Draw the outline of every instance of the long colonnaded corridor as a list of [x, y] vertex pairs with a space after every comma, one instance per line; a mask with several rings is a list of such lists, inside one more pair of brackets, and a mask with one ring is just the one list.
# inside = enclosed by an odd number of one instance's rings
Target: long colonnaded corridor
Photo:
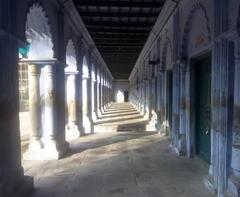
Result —
[[240, 197], [240, 4], [240, 0], [72, 0], [0, 0], [0, 197], [92, 197], [96, 196], [167, 197], [181, 196], [186, 197], [207, 197], [211, 195], [218, 197]]
[[71, 142], [70, 152], [64, 158], [58, 161], [24, 161], [23, 164], [26, 174], [34, 177], [35, 191], [32, 197], [77, 197], [81, 196], [86, 197], [123, 197], [127, 196], [132, 197], [201, 197], [210, 197], [211, 195], [204, 186], [202, 180], [207, 174], [207, 165], [197, 158], [189, 160], [183, 157], [176, 157], [169, 145], [169, 138], [158, 133], [146, 130], [146, 122], [143, 118], [134, 108], [130, 103], [114, 103], [99, 119], [95, 124], [96, 134], [90, 134]]

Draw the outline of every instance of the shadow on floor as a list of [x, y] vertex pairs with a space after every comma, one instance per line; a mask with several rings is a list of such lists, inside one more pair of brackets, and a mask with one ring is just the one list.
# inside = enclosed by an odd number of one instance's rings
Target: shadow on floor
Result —
[[[95, 144], [88, 151], [79, 153], [70, 158], [63, 159], [59, 161], [52, 161], [36, 166], [28, 173], [35, 176], [35, 185], [36, 189], [32, 197], [77, 197], [81, 196], [86, 197], [172, 197], [178, 196], [179, 197], [213, 197], [205, 188], [202, 180], [207, 174], [207, 168], [203, 166], [201, 161], [176, 156], [169, 147], [169, 142], [164, 138], [144, 132], [133, 132], [125, 133], [119, 133], [93, 140]], [[92, 136], [88, 136], [91, 137], [84, 143], [92, 143]]]
[[137, 112], [130, 112], [132, 113], [127, 113], [114, 115], [109, 114], [111, 115], [103, 115], [97, 119], [100, 119], [111, 118], [124, 116], [135, 115], [140, 114]]
[[[72, 155], [77, 154], [90, 149], [100, 148], [101, 147], [111, 145], [117, 143], [125, 142], [130, 140], [142, 138], [143, 137], [157, 134], [156, 132], [152, 132], [138, 131], [136, 132], [130, 131], [136, 134], [130, 135], [127, 138], [125, 134], [121, 134], [121, 133], [115, 135], [113, 139], [113, 137], [109, 137], [105, 138], [97, 139], [90, 141], [78, 143], [77, 142], [72, 144], [70, 148], [70, 150], [63, 158], [71, 157]], [[92, 135], [94, 135], [93, 133]]]
[[120, 123], [122, 121], [132, 120], [136, 120], [136, 121], [140, 119], [141, 118], [142, 118], [144, 117], [140, 115], [138, 116], [125, 118], [110, 120], [101, 120], [94, 122], [94, 125], [104, 124], [109, 123], [117, 124], [119, 122]]

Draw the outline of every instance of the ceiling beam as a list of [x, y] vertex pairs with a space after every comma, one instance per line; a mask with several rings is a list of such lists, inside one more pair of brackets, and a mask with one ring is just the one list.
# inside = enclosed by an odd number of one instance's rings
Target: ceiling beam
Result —
[[157, 18], [159, 13], [148, 13], [132, 12], [102, 12], [80, 11], [80, 15], [84, 20], [88, 20], [85, 18], [90, 17], [102, 17], [111, 18], [115, 17], [120, 18], [155, 18], [153, 19]]
[[100, 49], [103, 48], [111, 48], [115, 50], [121, 49], [119, 50], [132, 49], [141, 49], [144, 47], [142, 45], [140, 46], [125, 45], [123, 46], [109, 45], [108, 45], [100, 45], [102, 46], [98, 46], [96, 47]]
[[101, 34], [99, 33], [105, 34], [103, 33], [108, 33], [113, 34], [111, 33], [120, 34], [124, 34], [128, 35], [132, 34], [141, 35], [146, 35], [146, 37], [149, 33], [149, 30], [140, 30], [124, 29], [108, 29], [98, 28], [92, 27], [88, 27], [88, 32], [89, 30], [90, 34], [94, 33]]
[[128, 35], [130, 36], [124, 35], [118, 35], [114, 34], [110, 36], [106, 36], [105, 34], [95, 34], [92, 36], [93, 40], [98, 41], [109, 41], [107, 40], [114, 41], [112, 40], [120, 41], [118, 40], [125, 41], [142, 41], [147, 39], [147, 36], [143, 35], [144, 36], [140, 35], [133, 35], [135, 36]]
[[150, 1], [146, 2], [147, 1], [113, 1], [105, 0], [101, 1], [93, 0], [75, 0], [75, 3], [79, 6], [83, 6], [106, 7], [118, 7], [135, 8], [159, 8], [163, 7], [164, 3], [165, 2], [159, 2], [153, 1], [155, 2]]
[[104, 56], [104, 54], [107, 54], [111, 53], [111, 54], [113, 53], [117, 55], [118, 53], [119, 55], [122, 54], [126, 55], [131, 54], [139, 54], [141, 51], [141, 49], [126, 49], [122, 50], [114, 49], [109, 48], [111, 49], [108, 49], [104, 48], [106, 49], [101, 48], [100, 50], [99, 48], [100, 53]]
[[124, 27], [125, 28], [143, 28], [148, 30], [152, 28], [154, 24], [154, 22], [122, 22], [104, 21], [92, 21], [84, 20], [85, 25], [88, 27], [101, 27], [120, 28]]
[[96, 47], [109, 47], [107, 46], [112, 47], [124, 47], [122, 48], [129, 47], [143, 47], [144, 43], [122, 43], [120, 42], [116, 43], [110, 42], [108, 43], [94, 43], [98, 46]]

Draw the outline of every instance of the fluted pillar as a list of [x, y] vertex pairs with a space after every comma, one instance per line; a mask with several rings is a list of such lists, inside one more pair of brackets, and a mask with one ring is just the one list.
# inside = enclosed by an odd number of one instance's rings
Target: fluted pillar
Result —
[[34, 64], [30, 64], [28, 65], [29, 79], [29, 113], [30, 121], [29, 119], [30, 125], [30, 129], [31, 127], [30, 133], [29, 146], [27, 152], [23, 155], [24, 159], [34, 159], [37, 157], [41, 157], [41, 151], [43, 147], [41, 140], [42, 133], [41, 132], [42, 127], [41, 120], [41, 109], [40, 88], [40, 76], [41, 66], [39, 65]]
[[96, 95], [97, 101], [97, 106], [95, 107], [97, 107], [96, 111], [97, 109], [96, 113], [97, 111], [97, 116], [100, 117], [101, 115], [101, 91], [100, 76], [100, 71], [98, 74], [97, 83], [96, 81], [97, 89], [97, 97]]
[[80, 135], [79, 127], [78, 122], [79, 124], [78, 118], [79, 118], [77, 114], [78, 114], [78, 101], [77, 97], [79, 96], [78, 90], [80, 89], [78, 88], [79, 82], [79, 73], [77, 72], [72, 72], [74, 71], [66, 73], [66, 90], [67, 96], [66, 94], [67, 99], [68, 117], [68, 121], [66, 131], [66, 135], [67, 139], [71, 140], [72, 139], [76, 139], [81, 136]]
[[91, 101], [89, 97], [89, 87], [92, 87], [88, 85], [91, 83], [89, 76], [84, 75], [82, 78], [82, 105], [83, 121], [84, 132], [85, 134], [89, 134], [92, 133], [92, 122], [90, 117], [89, 108], [89, 102]]
[[183, 155], [186, 154], [186, 106], [186, 99], [185, 95], [186, 89], [186, 79], [187, 69], [187, 65], [183, 64], [181, 64], [180, 67], [181, 71], [180, 69], [180, 127], [178, 143], [178, 149], [179, 155]]
[[240, 195], [240, 82], [239, 78], [240, 72], [240, 39], [236, 39], [234, 43], [234, 47], [235, 65], [235, 74], [234, 95], [234, 112], [233, 121], [234, 127], [233, 125], [232, 147], [231, 168], [231, 172], [228, 185], [229, 189], [234, 195], [235, 196], [239, 197]]
[[93, 121], [97, 119], [97, 82], [96, 75], [95, 73], [92, 77], [91, 84], [92, 82], [91, 90], [92, 88], [92, 117]]
[[62, 153], [60, 149], [59, 150], [59, 145], [57, 139], [57, 127], [56, 123], [57, 123], [55, 114], [56, 100], [56, 86], [55, 81], [56, 73], [55, 66], [54, 64], [52, 65], [45, 65], [43, 69], [44, 75], [44, 109], [43, 107], [44, 113], [44, 119], [43, 134], [42, 141], [44, 145], [44, 158], [47, 159], [59, 159]]
[[176, 63], [174, 64], [173, 75], [173, 114], [172, 129], [173, 135], [172, 140], [172, 144], [175, 150], [179, 149], [178, 148], [179, 130], [179, 125], [180, 115], [179, 117], [180, 111], [180, 101], [179, 103], [180, 97], [180, 71], [179, 67], [180, 67], [178, 63]]

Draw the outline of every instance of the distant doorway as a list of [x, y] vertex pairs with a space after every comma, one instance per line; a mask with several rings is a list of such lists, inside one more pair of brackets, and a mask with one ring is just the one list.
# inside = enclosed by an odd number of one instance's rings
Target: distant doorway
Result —
[[209, 55], [202, 57], [194, 62], [195, 70], [195, 92], [196, 96], [195, 103], [195, 129], [196, 153], [203, 159], [209, 163], [210, 161], [210, 155], [211, 143], [210, 132], [211, 110], [211, 57], [212, 56]]
[[129, 101], [129, 97], [128, 99], [129, 95], [128, 91], [124, 91], [124, 102], [128, 102]]

